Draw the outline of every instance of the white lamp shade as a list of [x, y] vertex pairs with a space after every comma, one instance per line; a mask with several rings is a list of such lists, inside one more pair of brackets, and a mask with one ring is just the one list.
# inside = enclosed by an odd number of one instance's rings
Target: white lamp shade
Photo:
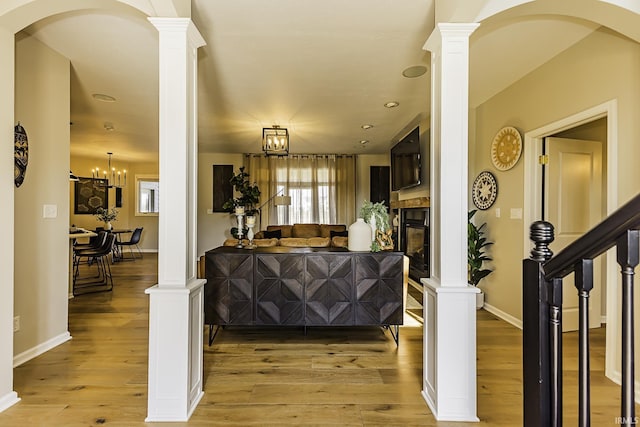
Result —
[[290, 206], [291, 204], [291, 196], [276, 196], [274, 199], [274, 204], [277, 206]]

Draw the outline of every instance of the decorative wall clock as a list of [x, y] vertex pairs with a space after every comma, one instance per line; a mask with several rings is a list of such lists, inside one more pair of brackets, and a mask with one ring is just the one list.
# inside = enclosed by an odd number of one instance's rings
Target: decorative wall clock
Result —
[[505, 171], [513, 168], [520, 158], [522, 151], [522, 139], [518, 130], [513, 127], [504, 127], [498, 131], [493, 140], [491, 147], [491, 158], [494, 166], [501, 171]]
[[491, 207], [495, 201], [497, 197], [498, 188], [495, 176], [490, 171], [483, 171], [475, 178], [472, 188], [472, 199], [475, 206], [481, 210], [485, 210]]
[[28, 162], [28, 141], [26, 132], [19, 122], [14, 129], [14, 182], [16, 187], [20, 187], [24, 181]]

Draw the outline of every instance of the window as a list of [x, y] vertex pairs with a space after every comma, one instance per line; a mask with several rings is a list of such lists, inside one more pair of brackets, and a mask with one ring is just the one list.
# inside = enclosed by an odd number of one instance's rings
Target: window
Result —
[[159, 179], [157, 175], [136, 175], [136, 215], [146, 215], [157, 216], [159, 212]]

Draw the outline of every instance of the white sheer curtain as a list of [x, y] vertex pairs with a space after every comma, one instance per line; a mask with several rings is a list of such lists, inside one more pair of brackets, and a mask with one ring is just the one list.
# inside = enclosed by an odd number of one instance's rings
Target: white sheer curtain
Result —
[[[245, 166], [250, 178], [257, 183], [261, 191], [261, 211], [260, 226], [262, 230], [269, 224], [319, 223], [332, 224], [350, 224], [355, 216], [355, 156], [349, 155], [293, 155], [277, 157], [268, 157], [264, 155], [245, 155]], [[278, 195], [287, 195], [291, 197], [291, 206], [275, 206], [272, 198]]]

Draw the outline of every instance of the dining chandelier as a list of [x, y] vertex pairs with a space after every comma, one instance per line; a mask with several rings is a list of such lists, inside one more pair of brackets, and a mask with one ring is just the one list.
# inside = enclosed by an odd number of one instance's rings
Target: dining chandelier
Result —
[[262, 139], [262, 148], [266, 155], [287, 155], [289, 151], [289, 137], [288, 130], [277, 125], [274, 125], [270, 128], [263, 128]]
[[100, 167], [97, 167], [91, 170], [93, 179], [99, 179], [106, 180], [105, 185], [110, 188], [121, 188], [126, 186], [127, 180], [127, 171], [123, 169], [122, 171], [112, 166], [112, 152], [107, 152], [108, 158], [108, 164], [107, 169], [102, 169], [102, 172]]

